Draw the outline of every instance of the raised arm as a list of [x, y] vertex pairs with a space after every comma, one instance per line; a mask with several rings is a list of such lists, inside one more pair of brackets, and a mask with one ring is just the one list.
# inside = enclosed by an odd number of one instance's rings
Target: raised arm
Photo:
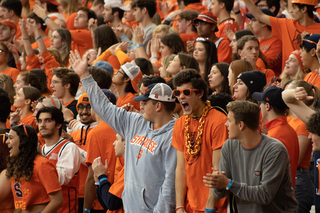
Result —
[[270, 21], [269, 16], [265, 14], [256, 6], [252, 0], [242, 0], [244, 1], [246, 6], [249, 10], [252, 15], [258, 20], [263, 23], [268, 24], [266, 25], [270, 25]]

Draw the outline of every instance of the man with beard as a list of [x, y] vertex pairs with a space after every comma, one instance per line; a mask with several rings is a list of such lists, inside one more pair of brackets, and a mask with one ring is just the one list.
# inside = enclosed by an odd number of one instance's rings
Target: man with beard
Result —
[[58, 173], [59, 181], [62, 187], [63, 199], [63, 206], [59, 209], [59, 213], [72, 213], [76, 212], [77, 206], [76, 207], [77, 197], [77, 191], [76, 189], [78, 185], [79, 179], [77, 174], [79, 170], [81, 161], [80, 156], [79, 148], [73, 143], [61, 137], [62, 125], [64, 121], [62, 112], [58, 108], [52, 107], [44, 107], [38, 111], [36, 117], [38, 125], [39, 132], [41, 136], [45, 139], [45, 145], [43, 146], [41, 151], [43, 156], [53, 163], [56, 167]]
[[[86, 93], [85, 93], [80, 96], [80, 97], [76, 106], [82, 127], [76, 131], [75, 131], [69, 134], [72, 136], [73, 140], [77, 146], [85, 151], [87, 151], [88, 144], [87, 141], [87, 136], [91, 129], [97, 126], [97, 123], [93, 121], [93, 119], [91, 115], [91, 107], [89, 99]], [[82, 209], [83, 207], [84, 194], [85, 184], [88, 172], [88, 168], [85, 164], [86, 154], [86, 152], [84, 152], [81, 157], [83, 164], [80, 165], [79, 176], [79, 188], [77, 189], [78, 193], [79, 209]]]

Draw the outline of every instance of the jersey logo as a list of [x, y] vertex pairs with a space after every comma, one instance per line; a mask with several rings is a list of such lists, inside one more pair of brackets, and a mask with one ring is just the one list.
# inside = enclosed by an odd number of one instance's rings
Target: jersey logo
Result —
[[15, 193], [18, 198], [22, 198], [23, 195], [21, 190], [20, 187], [20, 183], [15, 183], [14, 186], [14, 188], [16, 192]]
[[295, 50], [299, 50], [300, 49], [301, 39], [301, 34], [297, 29], [295, 32], [295, 35], [292, 41], [293, 47]]
[[57, 160], [58, 154], [54, 153], [51, 153], [49, 157], [49, 160]]
[[[158, 146], [156, 142], [150, 139], [148, 139], [144, 136], [136, 135], [131, 141], [130, 143], [134, 145], [141, 146], [147, 149], [150, 153], [154, 155], [154, 151], [157, 146]], [[140, 159], [142, 153], [140, 153]]]

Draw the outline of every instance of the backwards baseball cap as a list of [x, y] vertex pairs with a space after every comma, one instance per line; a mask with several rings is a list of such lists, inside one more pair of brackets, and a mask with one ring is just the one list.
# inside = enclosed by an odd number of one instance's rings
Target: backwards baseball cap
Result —
[[318, 0], [292, 0], [292, 3], [299, 4], [311, 5], [316, 6], [318, 4]]
[[198, 15], [198, 17], [193, 20], [194, 23], [198, 23], [196, 22], [201, 21], [217, 25], [217, 18], [214, 14], [209, 11], [203, 11], [205, 12], [200, 12], [202, 13]]
[[107, 7], [115, 8], [119, 8], [124, 11], [130, 11], [130, 9], [122, 4], [121, 1], [122, 0], [104, 0], [105, 4], [104, 6]]
[[92, 66], [96, 67], [101, 68], [109, 73], [111, 77], [113, 76], [114, 72], [114, 70], [111, 64], [105, 61], [98, 61]]
[[78, 107], [81, 103], [88, 104], [90, 104], [90, 102], [87, 94], [85, 93], [83, 93], [79, 98], [76, 106], [77, 112], [79, 110]]
[[48, 2], [54, 5], [59, 6], [60, 5], [57, 0], [39, 0], [42, 2]]
[[[271, 16], [275, 17], [274, 13], [272, 12], [268, 9], [262, 8], [264, 9], [260, 9], [263, 13], [269, 16]], [[248, 13], [246, 14], [247, 18], [251, 19], [255, 17], [250, 13]]]
[[300, 52], [296, 50], [291, 53], [291, 54], [295, 56], [297, 59], [302, 70], [305, 71], [301, 58], [301, 52]]
[[302, 46], [304, 47], [315, 48], [315, 49], [317, 48], [317, 44], [320, 39], [320, 35], [315, 33], [316, 34], [313, 34], [305, 36], [306, 37], [302, 39]]
[[11, 28], [15, 30], [17, 30], [17, 26], [16, 25], [13, 21], [9, 19], [4, 19], [6, 20], [1, 20], [0, 23], [0, 25], [9, 26]]
[[275, 86], [270, 86], [263, 92], [255, 92], [252, 94], [252, 98], [257, 101], [265, 102], [270, 104], [270, 106], [280, 109], [287, 109], [288, 107], [284, 102], [282, 98], [282, 95], [283, 89]]
[[114, 105], [116, 105], [117, 100], [116, 97], [112, 91], [108, 89], [102, 89], [102, 92], [106, 95], [110, 102]]
[[121, 66], [121, 68], [126, 74], [129, 78], [130, 78], [133, 89], [137, 92], [138, 92], [137, 83], [141, 80], [143, 76], [142, 77], [142, 72], [140, 70], [139, 66], [135, 65], [137, 64], [127, 63]]
[[132, 98], [136, 101], [143, 101], [149, 99], [165, 102], [175, 102], [175, 97], [174, 99], [172, 90], [167, 84], [163, 83], [155, 83], [150, 85], [146, 88], [146, 89], [143, 95], [142, 95]]
[[252, 94], [255, 92], [261, 92], [265, 86], [266, 84], [266, 75], [263, 73], [259, 71], [249, 71], [241, 73], [240, 73], [237, 78], [237, 79], [241, 79], [246, 85], [247, 86], [250, 93]]

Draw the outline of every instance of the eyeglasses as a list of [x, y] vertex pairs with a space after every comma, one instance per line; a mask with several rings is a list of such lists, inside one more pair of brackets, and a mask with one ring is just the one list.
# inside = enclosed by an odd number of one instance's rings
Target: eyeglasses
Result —
[[196, 27], [201, 26], [206, 26], [204, 25], [208, 24], [210, 23], [203, 21], [199, 21], [199, 20], [195, 22], [194, 23], [194, 24]]
[[208, 41], [210, 39], [208, 38], [204, 38], [200, 37], [196, 39], [196, 42], [203, 41]]
[[91, 110], [91, 105], [87, 104], [88, 105], [79, 104], [78, 107], [79, 110], [84, 110], [82, 109]]
[[191, 96], [192, 91], [196, 91], [195, 92], [199, 90], [197, 89], [189, 89], [179, 90], [175, 89], [177, 90], [173, 90], [173, 93], [175, 97], [179, 97], [181, 94], [182, 93], [186, 96]]
[[121, 73], [122, 75], [126, 75], [124, 72], [119, 69], [116, 73], [116, 74]]

